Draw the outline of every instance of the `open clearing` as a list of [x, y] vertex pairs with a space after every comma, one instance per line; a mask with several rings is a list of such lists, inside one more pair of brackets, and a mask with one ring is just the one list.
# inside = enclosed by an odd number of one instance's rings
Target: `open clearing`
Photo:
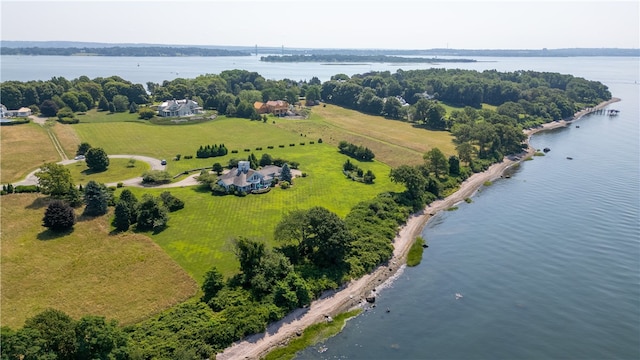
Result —
[[0, 181], [4, 184], [17, 181], [23, 178], [30, 172], [40, 167], [43, 163], [61, 161], [45, 129], [39, 125], [34, 123], [25, 124], [10, 126], [4, 126], [0, 127], [0, 147], [1, 151], [0, 170]]
[[1, 324], [17, 328], [22, 326], [26, 318], [33, 316], [47, 308], [52, 307], [63, 311], [76, 319], [87, 314], [98, 315], [117, 320], [122, 324], [132, 324], [173, 305], [182, 302], [196, 293], [198, 286], [164, 251], [146, 236], [138, 234], [109, 235], [109, 216], [79, 221], [72, 233], [55, 238], [40, 224], [48, 200], [39, 194], [16, 194], [2, 197], [1, 217], [2, 221], [1, 251], [1, 299], [2, 315]]

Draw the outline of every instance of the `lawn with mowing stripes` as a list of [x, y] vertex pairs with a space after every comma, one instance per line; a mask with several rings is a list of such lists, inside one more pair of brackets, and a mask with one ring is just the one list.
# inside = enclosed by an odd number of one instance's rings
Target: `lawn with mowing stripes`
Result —
[[226, 277], [238, 271], [238, 264], [229, 245], [231, 239], [242, 236], [263, 240], [273, 246], [273, 230], [284, 214], [295, 209], [306, 209], [316, 206], [322, 206], [344, 217], [354, 205], [361, 201], [369, 199], [384, 191], [403, 191], [401, 186], [391, 183], [388, 176], [390, 169], [387, 165], [377, 162], [361, 162], [350, 160], [365, 171], [371, 169], [377, 177], [375, 184], [369, 185], [348, 180], [342, 173], [342, 165], [348, 157], [338, 153], [334, 147], [324, 144], [317, 144], [313, 146], [300, 146], [288, 154], [288, 159], [301, 162], [301, 171], [308, 173], [307, 177], [294, 179], [294, 186], [286, 190], [274, 188], [266, 194], [238, 197], [231, 195], [219, 197], [210, 195], [209, 191], [195, 187], [164, 189], [149, 189], [129, 188], [140, 198], [143, 193], [158, 195], [166, 189], [185, 202], [185, 208], [170, 214], [169, 227], [160, 233], [148, 235], [156, 242], [197, 281], [201, 282], [205, 272], [215, 265]]

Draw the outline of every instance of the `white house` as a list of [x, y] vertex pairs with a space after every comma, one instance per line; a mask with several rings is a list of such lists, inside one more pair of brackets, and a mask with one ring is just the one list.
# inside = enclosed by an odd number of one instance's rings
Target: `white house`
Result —
[[7, 110], [6, 106], [0, 104], [0, 118], [15, 117], [27, 117], [31, 115], [31, 109], [30, 109], [26, 107], [21, 107], [20, 109], [16, 110]]
[[218, 184], [222, 186], [228, 191], [232, 189], [236, 189], [241, 191], [248, 192], [252, 190], [257, 190], [269, 187], [273, 179], [280, 176], [281, 171], [280, 167], [271, 165], [263, 167], [259, 170], [251, 170], [249, 161], [238, 161], [238, 167], [219, 177]]
[[177, 100], [168, 100], [164, 102], [158, 106], [158, 115], [162, 117], [168, 117], [187, 116], [202, 113], [202, 108], [194, 101], [185, 99], [181, 100]]

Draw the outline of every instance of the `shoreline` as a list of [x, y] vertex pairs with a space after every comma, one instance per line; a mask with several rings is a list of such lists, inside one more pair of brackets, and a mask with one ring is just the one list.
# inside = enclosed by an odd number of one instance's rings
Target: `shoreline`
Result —
[[460, 184], [460, 188], [454, 193], [445, 198], [433, 202], [420, 211], [409, 216], [405, 225], [400, 228], [393, 242], [394, 249], [392, 257], [386, 265], [381, 265], [371, 273], [353, 280], [334, 291], [326, 292], [320, 298], [313, 301], [309, 307], [295, 310], [283, 319], [268, 326], [264, 333], [253, 335], [233, 344], [222, 352], [216, 355], [217, 360], [244, 359], [259, 359], [275, 348], [286, 345], [290, 339], [298, 336], [308, 326], [324, 321], [328, 318], [357, 307], [361, 307], [367, 304], [365, 298], [375, 293], [376, 289], [388, 286], [388, 282], [400, 275], [405, 266], [407, 254], [416, 237], [420, 236], [427, 221], [440, 211], [445, 210], [473, 195], [481, 188], [486, 181], [492, 181], [501, 177], [506, 170], [532, 156], [536, 150], [530, 146], [531, 136], [539, 132], [565, 127], [595, 110], [601, 109], [622, 99], [615, 97], [590, 109], [584, 109], [578, 112], [570, 119], [551, 122], [536, 128], [525, 130], [527, 149], [517, 156], [507, 157], [500, 163], [493, 164], [483, 172], [474, 174]]

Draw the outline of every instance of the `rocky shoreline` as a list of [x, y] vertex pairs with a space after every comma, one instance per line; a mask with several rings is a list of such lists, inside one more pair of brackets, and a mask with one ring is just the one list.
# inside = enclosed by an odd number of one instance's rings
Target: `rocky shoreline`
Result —
[[433, 202], [421, 211], [411, 215], [404, 226], [400, 229], [393, 242], [394, 252], [387, 265], [382, 265], [373, 272], [362, 277], [351, 281], [335, 291], [328, 292], [319, 299], [315, 300], [308, 308], [298, 309], [285, 318], [268, 326], [266, 333], [253, 335], [234, 344], [215, 357], [219, 360], [242, 359], [258, 359], [264, 356], [274, 348], [287, 344], [290, 339], [299, 336], [306, 327], [324, 321], [338, 314], [360, 306], [365, 306], [368, 298], [374, 297], [377, 290], [386, 286], [398, 276], [405, 265], [408, 252], [415, 238], [420, 235], [427, 221], [438, 212], [449, 208], [471, 196], [487, 182], [500, 178], [507, 169], [533, 155], [537, 151], [528, 144], [532, 135], [538, 132], [564, 127], [595, 110], [601, 109], [621, 99], [613, 98], [599, 104], [595, 107], [577, 112], [571, 119], [552, 122], [533, 129], [526, 130], [528, 149], [521, 154], [505, 158], [503, 162], [494, 164], [484, 172], [474, 174], [462, 183], [457, 191], [444, 199]]

